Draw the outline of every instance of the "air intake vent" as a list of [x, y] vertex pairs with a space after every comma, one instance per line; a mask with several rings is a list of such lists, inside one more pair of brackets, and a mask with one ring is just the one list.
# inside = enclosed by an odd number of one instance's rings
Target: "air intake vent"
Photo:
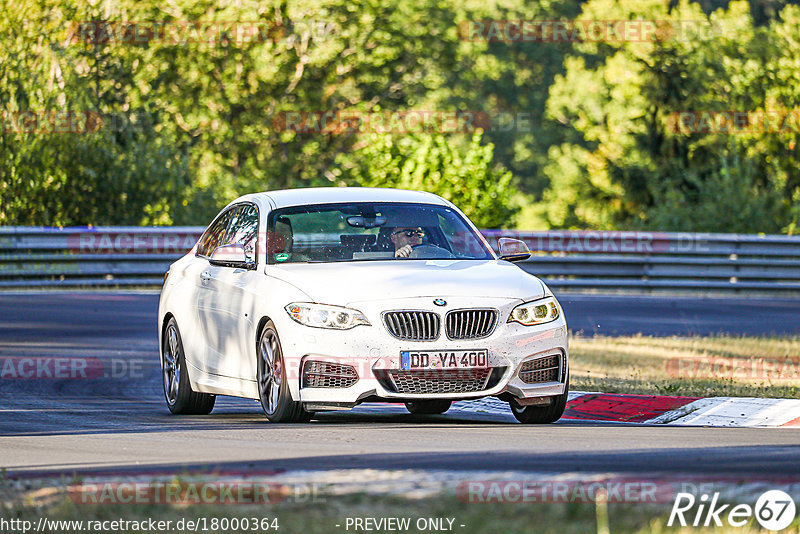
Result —
[[561, 359], [559, 355], [553, 355], [524, 362], [519, 372], [519, 376], [522, 381], [529, 384], [560, 381], [560, 375]]
[[389, 378], [396, 392], [406, 394], [431, 394], [479, 392], [487, 388], [487, 383], [492, 369], [463, 369], [461, 370], [425, 370], [403, 371], [393, 370], [388, 373]]
[[355, 384], [358, 379], [355, 369], [351, 366], [328, 362], [316, 361], [306, 361], [303, 368], [302, 381], [302, 387], [325, 388], [346, 388]]
[[432, 341], [438, 339], [440, 334], [440, 318], [438, 314], [432, 312], [422, 311], [394, 311], [386, 312], [383, 316], [385, 325], [390, 334], [399, 339], [413, 341]]
[[454, 340], [475, 339], [483, 338], [489, 336], [494, 329], [497, 321], [497, 311], [492, 309], [474, 309], [470, 310], [458, 310], [449, 312], [446, 317], [446, 329], [447, 337]]

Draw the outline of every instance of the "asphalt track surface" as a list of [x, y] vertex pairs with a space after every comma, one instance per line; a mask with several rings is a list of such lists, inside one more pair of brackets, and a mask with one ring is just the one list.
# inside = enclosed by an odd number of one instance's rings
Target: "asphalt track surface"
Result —
[[[162, 397], [155, 326], [157, 295], [152, 293], [0, 293], [0, 358], [18, 356], [95, 358], [103, 363], [105, 377], [92, 379], [0, 379], [0, 466], [21, 477], [73, 472], [134, 473], [211, 469], [221, 471], [328, 470], [350, 468], [520, 471], [543, 472], [696, 473], [731, 476], [800, 476], [800, 429], [739, 429], [653, 426], [564, 421], [546, 426], [519, 426], [509, 415], [459, 412], [441, 416], [413, 417], [397, 406], [365, 408], [351, 412], [326, 413], [307, 425], [270, 425], [254, 401], [220, 398], [211, 416], [176, 417], [169, 414]], [[719, 333], [800, 335], [800, 302], [793, 300], [757, 299], [700, 299], [651, 297], [559, 295], [572, 330], [582, 330], [584, 335], [605, 334], [691, 335]]]

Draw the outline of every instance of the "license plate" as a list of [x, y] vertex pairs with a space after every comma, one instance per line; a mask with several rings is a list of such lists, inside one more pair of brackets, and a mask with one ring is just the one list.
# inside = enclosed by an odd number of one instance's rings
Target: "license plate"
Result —
[[472, 350], [449, 351], [445, 350], [431, 351], [401, 351], [401, 370], [428, 369], [484, 369], [489, 367], [488, 362], [488, 350], [484, 349]]

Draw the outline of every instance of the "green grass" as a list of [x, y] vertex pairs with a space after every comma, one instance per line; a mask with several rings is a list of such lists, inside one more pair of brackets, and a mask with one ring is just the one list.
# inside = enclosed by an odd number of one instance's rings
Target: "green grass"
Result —
[[574, 337], [570, 340], [570, 363], [571, 389], [622, 393], [698, 396], [739, 396], [793, 398], [800, 398], [800, 337], [770, 338], [724, 336], [704, 337], [675, 337], [661, 338], [641, 336], [621, 337], [599, 337], [590, 338]]

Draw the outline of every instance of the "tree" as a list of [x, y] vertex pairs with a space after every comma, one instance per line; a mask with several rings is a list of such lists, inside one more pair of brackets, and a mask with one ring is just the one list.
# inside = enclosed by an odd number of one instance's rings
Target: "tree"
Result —
[[0, 9], [0, 34], [4, 36], [0, 50], [0, 94], [2, 121], [0, 132], [0, 224], [84, 225], [89, 224], [150, 224], [171, 222], [169, 214], [181, 200], [190, 179], [186, 157], [160, 125], [161, 115], [135, 108], [134, 86], [135, 54], [120, 53], [107, 43], [85, 43], [77, 40], [71, 21], [100, 19], [101, 13], [92, 7], [77, 7], [69, 3], [53, 6], [31, 0], [23, 0]]
[[[773, 20], [767, 28], [754, 28], [747, 3], [733, 1], [727, 10], [715, 10], [705, 24], [681, 27], [682, 21], [703, 21], [704, 16], [696, 4], [682, 3], [670, 12], [663, 2], [629, 6], [602, 0], [587, 3], [583, 16], [596, 19], [602, 14], [623, 20], [639, 18], [668, 21], [682, 32], [654, 42], [586, 43], [575, 48], [584, 55], [565, 60], [566, 73], [552, 84], [548, 108], [552, 118], [570, 126], [577, 136], [552, 151], [553, 161], [545, 170], [552, 184], [545, 194], [552, 226], [633, 228], [642, 227], [670, 230], [773, 232], [797, 227], [796, 199], [800, 194], [795, 148], [798, 131], [765, 129], [757, 117], [777, 110], [778, 122], [791, 115], [790, 108], [798, 106], [796, 77], [797, 7], [784, 8], [781, 21]], [[734, 110], [745, 112], [750, 122], [745, 129], [722, 129], [718, 121]], [[700, 118], [707, 117], [712, 128], [697, 128]]]
[[399, 136], [388, 134], [372, 134], [367, 142], [351, 154], [339, 157], [344, 181], [367, 187], [392, 187], [432, 192], [442, 196], [456, 205], [480, 228], [493, 228], [510, 227], [519, 208], [513, 202], [514, 189], [512, 173], [494, 167], [492, 160], [493, 144], [481, 144], [481, 132], [472, 135], [465, 149], [461, 149], [446, 134], [423, 134]]

